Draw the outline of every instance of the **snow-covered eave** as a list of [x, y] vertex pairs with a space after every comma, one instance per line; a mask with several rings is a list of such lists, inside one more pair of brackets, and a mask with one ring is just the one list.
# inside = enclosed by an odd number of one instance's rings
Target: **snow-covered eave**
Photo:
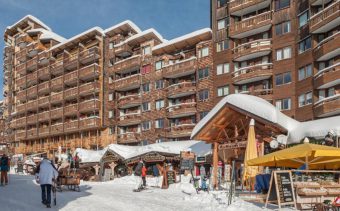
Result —
[[116, 45], [116, 47], [124, 44], [128, 44], [132, 42], [141, 38], [146, 37], [149, 35], [152, 35], [153, 37], [153, 38], [157, 39], [161, 42], [164, 42], [164, 40], [163, 38], [155, 29], [151, 28], [134, 35], [133, 35], [122, 42]]
[[50, 51], [52, 51], [62, 47], [67, 44], [72, 42], [90, 33], [95, 32], [99, 33], [100, 35], [104, 36], [104, 32], [103, 29], [97, 26], [92, 28], [91, 28], [87, 30], [82, 33], [76, 35], [50, 48]]
[[135, 32], [137, 33], [141, 33], [141, 30], [140, 29], [136, 24], [129, 20], [126, 20], [122, 22], [115, 25], [104, 30], [105, 35], [106, 34], [118, 29], [122, 28], [122, 27], [127, 25], [127, 26]]
[[33, 33], [39, 33], [43, 34], [38, 38], [41, 40], [54, 40], [61, 43], [61, 42], [65, 42], [67, 39], [51, 31], [46, 30], [42, 28], [38, 28], [36, 29], [32, 29], [27, 31], [28, 34]]
[[180, 154], [180, 152], [176, 153], [178, 152], [169, 152], [165, 151], [153, 150], [149, 150], [151, 151], [146, 151], [141, 153], [137, 153], [126, 158], [126, 160], [129, 160], [137, 158], [151, 153], [157, 153], [164, 156], [176, 156]]
[[212, 35], [212, 32], [210, 28], [204, 28], [190, 33], [173, 39], [160, 44], [153, 47], [152, 51], [156, 51], [170, 46], [180, 42], [184, 42], [187, 40], [194, 39], [198, 37], [202, 36], [206, 34]]
[[16, 26], [25, 21], [30, 20], [38, 24], [43, 27], [47, 30], [51, 31], [53, 30], [37, 18], [31, 15], [26, 15], [26, 16], [22, 18], [18, 21], [12, 25], [6, 27], [6, 31], [8, 30], [12, 30], [17, 27]]

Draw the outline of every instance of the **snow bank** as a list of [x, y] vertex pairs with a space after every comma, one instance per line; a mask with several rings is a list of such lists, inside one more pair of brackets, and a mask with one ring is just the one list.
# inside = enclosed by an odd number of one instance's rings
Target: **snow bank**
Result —
[[106, 151], [106, 149], [96, 151], [92, 150], [88, 150], [80, 148], [77, 148], [75, 151], [75, 153], [78, 153], [79, 159], [80, 157], [82, 163], [95, 162], [99, 162], [102, 157]]

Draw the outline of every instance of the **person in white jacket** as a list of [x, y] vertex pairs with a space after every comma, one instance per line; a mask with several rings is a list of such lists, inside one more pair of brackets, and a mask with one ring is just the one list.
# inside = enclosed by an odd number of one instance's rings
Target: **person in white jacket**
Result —
[[51, 206], [51, 196], [52, 180], [54, 179], [56, 180], [58, 176], [58, 172], [55, 167], [51, 162], [51, 161], [46, 158], [44, 158], [41, 162], [39, 166], [37, 168], [36, 175], [36, 179], [39, 184], [40, 184], [42, 196], [42, 203], [48, 208], [52, 207]]

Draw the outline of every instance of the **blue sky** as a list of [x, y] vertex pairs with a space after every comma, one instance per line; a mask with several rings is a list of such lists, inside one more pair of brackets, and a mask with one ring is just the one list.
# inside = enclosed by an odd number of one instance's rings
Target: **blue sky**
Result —
[[[99, 26], [104, 29], [128, 19], [132, 21], [143, 30], [150, 28], [154, 28], [166, 39], [171, 39], [196, 30], [210, 26], [210, 21], [209, 17], [210, 11], [209, 0], [53, 0], [0, 0], [0, 29], [2, 34], [4, 33], [6, 26], [11, 25], [26, 15], [30, 14], [38, 18], [50, 27], [55, 32], [66, 38], [69, 38], [94, 26]], [[3, 69], [2, 63], [4, 42], [1, 39], [0, 46], [0, 67]], [[3, 81], [3, 71], [0, 71], [1, 77], [0, 82], [2, 91]], [[1, 90], [0, 99], [3, 98]]]

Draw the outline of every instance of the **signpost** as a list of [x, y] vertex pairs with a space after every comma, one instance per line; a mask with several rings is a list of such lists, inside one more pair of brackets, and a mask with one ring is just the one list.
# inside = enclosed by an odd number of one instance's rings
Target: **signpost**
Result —
[[296, 201], [295, 196], [292, 179], [291, 171], [274, 171], [272, 173], [269, 190], [266, 201], [265, 206], [266, 208], [268, 203], [269, 202], [273, 202], [277, 201], [280, 210], [282, 205], [294, 205], [294, 206], [296, 210]]

